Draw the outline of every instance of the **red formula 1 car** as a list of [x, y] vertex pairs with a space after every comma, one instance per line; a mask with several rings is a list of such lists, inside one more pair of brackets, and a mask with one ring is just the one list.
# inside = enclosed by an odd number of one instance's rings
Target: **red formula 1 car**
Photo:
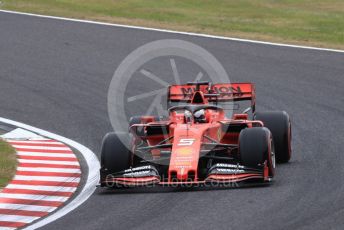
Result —
[[[226, 184], [236, 182], [270, 182], [275, 174], [275, 161], [282, 163], [288, 162], [291, 156], [291, 124], [287, 112], [255, 112], [255, 89], [253, 84], [247, 83], [213, 84], [206, 82], [192, 82], [184, 85], [171, 85], [168, 90], [168, 107], [169, 117], [164, 119], [152, 116], [133, 117], [130, 121], [129, 133], [108, 133], [103, 140], [101, 155], [100, 183], [101, 187], [126, 186], [137, 186], [157, 184], [161, 185], [206, 184]], [[238, 109], [238, 104], [244, 101], [250, 102], [249, 106], [243, 113], [235, 113], [230, 117], [226, 117], [226, 110], [223, 105], [231, 103], [232, 109]], [[249, 110], [252, 114], [249, 120]]]

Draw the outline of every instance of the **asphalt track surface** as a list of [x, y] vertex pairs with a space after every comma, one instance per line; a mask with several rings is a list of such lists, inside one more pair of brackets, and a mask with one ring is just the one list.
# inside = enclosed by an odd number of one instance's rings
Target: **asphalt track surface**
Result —
[[[141, 45], [158, 39], [175, 38], [193, 42], [210, 51], [225, 67], [232, 81], [251, 81], [256, 83], [258, 110], [287, 110], [292, 118], [293, 126], [293, 158], [289, 164], [278, 166], [275, 183], [269, 187], [237, 189], [189, 191], [168, 190], [164, 189], [114, 192], [102, 192], [98, 190], [81, 206], [66, 216], [42, 228], [45, 229], [247, 229], [341, 229], [344, 224], [344, 156], [342, 151], [344, 123], [344, 53], [339, 53], [229, 41], [165, 33], [88, 24], [0, 13], [0, 110], [1, 116], [23, 122], [73, 139], [99, 153], [102, 135], [112, 130], [107, 113], [107, 90], [114, 71], [121, 61], [132, 51]], [[141, 89], [149, 90], [149, 85], [140, 85]], [[167, 71], [167, 67], [161, 67], [160, 72]]]

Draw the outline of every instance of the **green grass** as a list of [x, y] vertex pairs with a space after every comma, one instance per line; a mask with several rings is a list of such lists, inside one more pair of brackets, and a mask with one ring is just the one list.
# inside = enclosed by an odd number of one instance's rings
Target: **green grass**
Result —
[[15, 151], [11, 146], [2, 140], [0, 138], [0, 189], [7, 185], [7, 183], [11, 180], [14, 175], [16, 171], [17, 162], [16, 158]]
[[195, 32], [262, 40], [337, 48], [344, 49], [344, 0], [339, 0], [3, 0], [1, 8], [6, 9], [52, 15], [113, 22], [152, 27], [174, 29]]

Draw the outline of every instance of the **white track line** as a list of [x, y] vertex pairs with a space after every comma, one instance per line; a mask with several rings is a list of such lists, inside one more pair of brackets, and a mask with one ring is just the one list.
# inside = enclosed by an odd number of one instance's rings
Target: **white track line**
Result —
[[7, 215], [1, 214], [0, 217], [0, 221], [16, 222], [29, 223], [30, 223], [42, 217], [32, 217], [28, 216], [12, 215]]
[[53, 168], [35, 167], [17, 167], [17, 171], [23, 171], [40, 172], [54, 172], [71, 173], [81, 173], [81, 171], [80, 169], [66, 168]]
[[[12, 140], [14, 141], [8, 140], [9, 143], [20, 143], [29, 145], [32, 144], [38, 144], [55, 145], [60, 145], [61, 147], [65, 147], [66, 145], [60, 142], [50, 141], [45, 141], [29, 140], [31, 141], [23, 140]], [[21, 145], [19, 146], [23, 146], [25, 145]]]
[[15, 175], [14, 178], [14, 180], [18, 180], [35, 181], [46, 181], [63, 182], [80, 182], [80, 177], [69, 177], [45, 176], [29, 176]]
[[[84, 146], [74, 141], [64, 137], [43, 130], [18, 122], [14, 121], [4, 118], [0, 118], [0, 122], [1, 122], [22, 128], [38, 134], [64, 143], [74, 148], [80, 152], [83, 156], [86, 162], [88, 168], [88, 172], [84, 187], [67, 205], [56, 211], [50, 215], [25, 228], [30, 230], [39, 228], [65, 215], [76, 208], [89, 198], [96, 188], [99, 180], [99, 171], [100, 165], [97, 156], [90, 150]], [[24, 163], [40, 163], [57, 164], [61, 164], [61, 162], [53, 161], [42, 161], [24, 160], [22, 159], [18, 161]], [[79, 165], [78, 162], [67, 162], [66, 165], [72, 163], [75, 165]]]
[[[10, 204], [6, 204], [0, 203], [0, 209], [11, 209], [15, 210], [32, 211], [49, 212], [55, 211], [54, 210], [58, 207], [42, 206], [34, 205]], [[0, 229], [2, 229], [1, 226]]]
[[75, 160], [76, 158], [77, 157], [73, 154], [70, 154], [66, 153], [68, 154], [58, 153], [49, 153], [33, 152], [27, 152], [19, 151], [18, 150], [17, 155], [22, 156], [36, 156], [41, 157], [39, 156], [52, 157], [57, 157], [70, 158], [71, 160]]
[[315, 47], [289, 44], [260, 41], [257, 40], [243, 39], [231, 37], [219, 36], [206, 34], [187, 32], [178, 31], [163, 29], [159, 29], [146, 27], [126, 25], [120, 24], [100, 22], [88, 20], [75, 19], [71, 18], [51, 16], [45, 15], [36, 14], [21, 12], [4, 10], [0, 10], [0, 12], [14, 14], [30, 16], [53, 19], [58, 20], [62, 20], [74, 22], [93, 24], [99, 25], [116, 27], [134, 29], [140, 30], [155, 31], [160, 32], [177, 34], [193, 36], [209, 38], [234, 41], [242, 42], [259, 44], [275, 46], [295, 48], [306, 49], [316, 50], [323, 51], [337, 52], [344, 53], [344, 50], [324, 48]]
[[[37, 200], [42, 201], [51, 201], [64, 202], [68, 200], [70, 198], [65, 196], [60, 196], [42, 195], [23, 194], [10, 193], [6, 193], [2, 192], [0, 194], [0, 198], [4, 198], [21, 199]], [[17, 220], [16, 222], [21, 222]]]
[[32, 149], [47, 150], [51, 151], [56, 150], [67, 150], [71, 151], [71, 149], [67, 147], [52, 147], [38, 146], [34, 146], [16, 145], [14, 143], [13, 147], [22, 149], [26, 149], [30, 150]]
[[18, 228], [5, 227], [0, 227], [0, 230], [14, 230]]
[[32, 160], [22, 159], [18, 159], [18, 162], [21, 163], [35, 163], [48, 164], [65, 165], [74, 165], [78, 166], [80, 164], [76, 161], [58, 161], [42, 160]]
[[43, 191], [66, 192], [72, 192], [76, 191], [77, 188], [75, 187], [68, 187], [54, 186], [50, 186], [32, 185], [28, 185], [14, 184], [10, 184], [6, 186], [6, 188], [15, 189], [27, 189], [32, 190]]

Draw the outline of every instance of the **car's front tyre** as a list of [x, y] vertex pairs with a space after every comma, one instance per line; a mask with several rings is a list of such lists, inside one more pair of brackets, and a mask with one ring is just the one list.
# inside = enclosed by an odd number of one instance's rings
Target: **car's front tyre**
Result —
[[267, 128], [263, 127], [255, 127], [253, 128], [248, 128], [244, 129], [240, 132], [239, 139], [239, 151], [241, 162], [244, 166], [252, 167], [255, 168], [260, 165], [263, 165], [265, 161], [267, 161], [267, 165], [269, 169], [269, 176], [273, 178], [275, 171], [275, 163], [274, 146], [272, 137], [271, 133]]
[[129, 145], [129, 135], [125, 133], [120, 133], [110, 132], [105, 135], [102, 142], [101, 153], [101, 171], [100, 169], [101, 177], [101, 182], [109, 175], [113, 173], [119, 172], [129, 168], [131, 164], [131, 160], [132, 156], [131, 151], [128, 149]]

